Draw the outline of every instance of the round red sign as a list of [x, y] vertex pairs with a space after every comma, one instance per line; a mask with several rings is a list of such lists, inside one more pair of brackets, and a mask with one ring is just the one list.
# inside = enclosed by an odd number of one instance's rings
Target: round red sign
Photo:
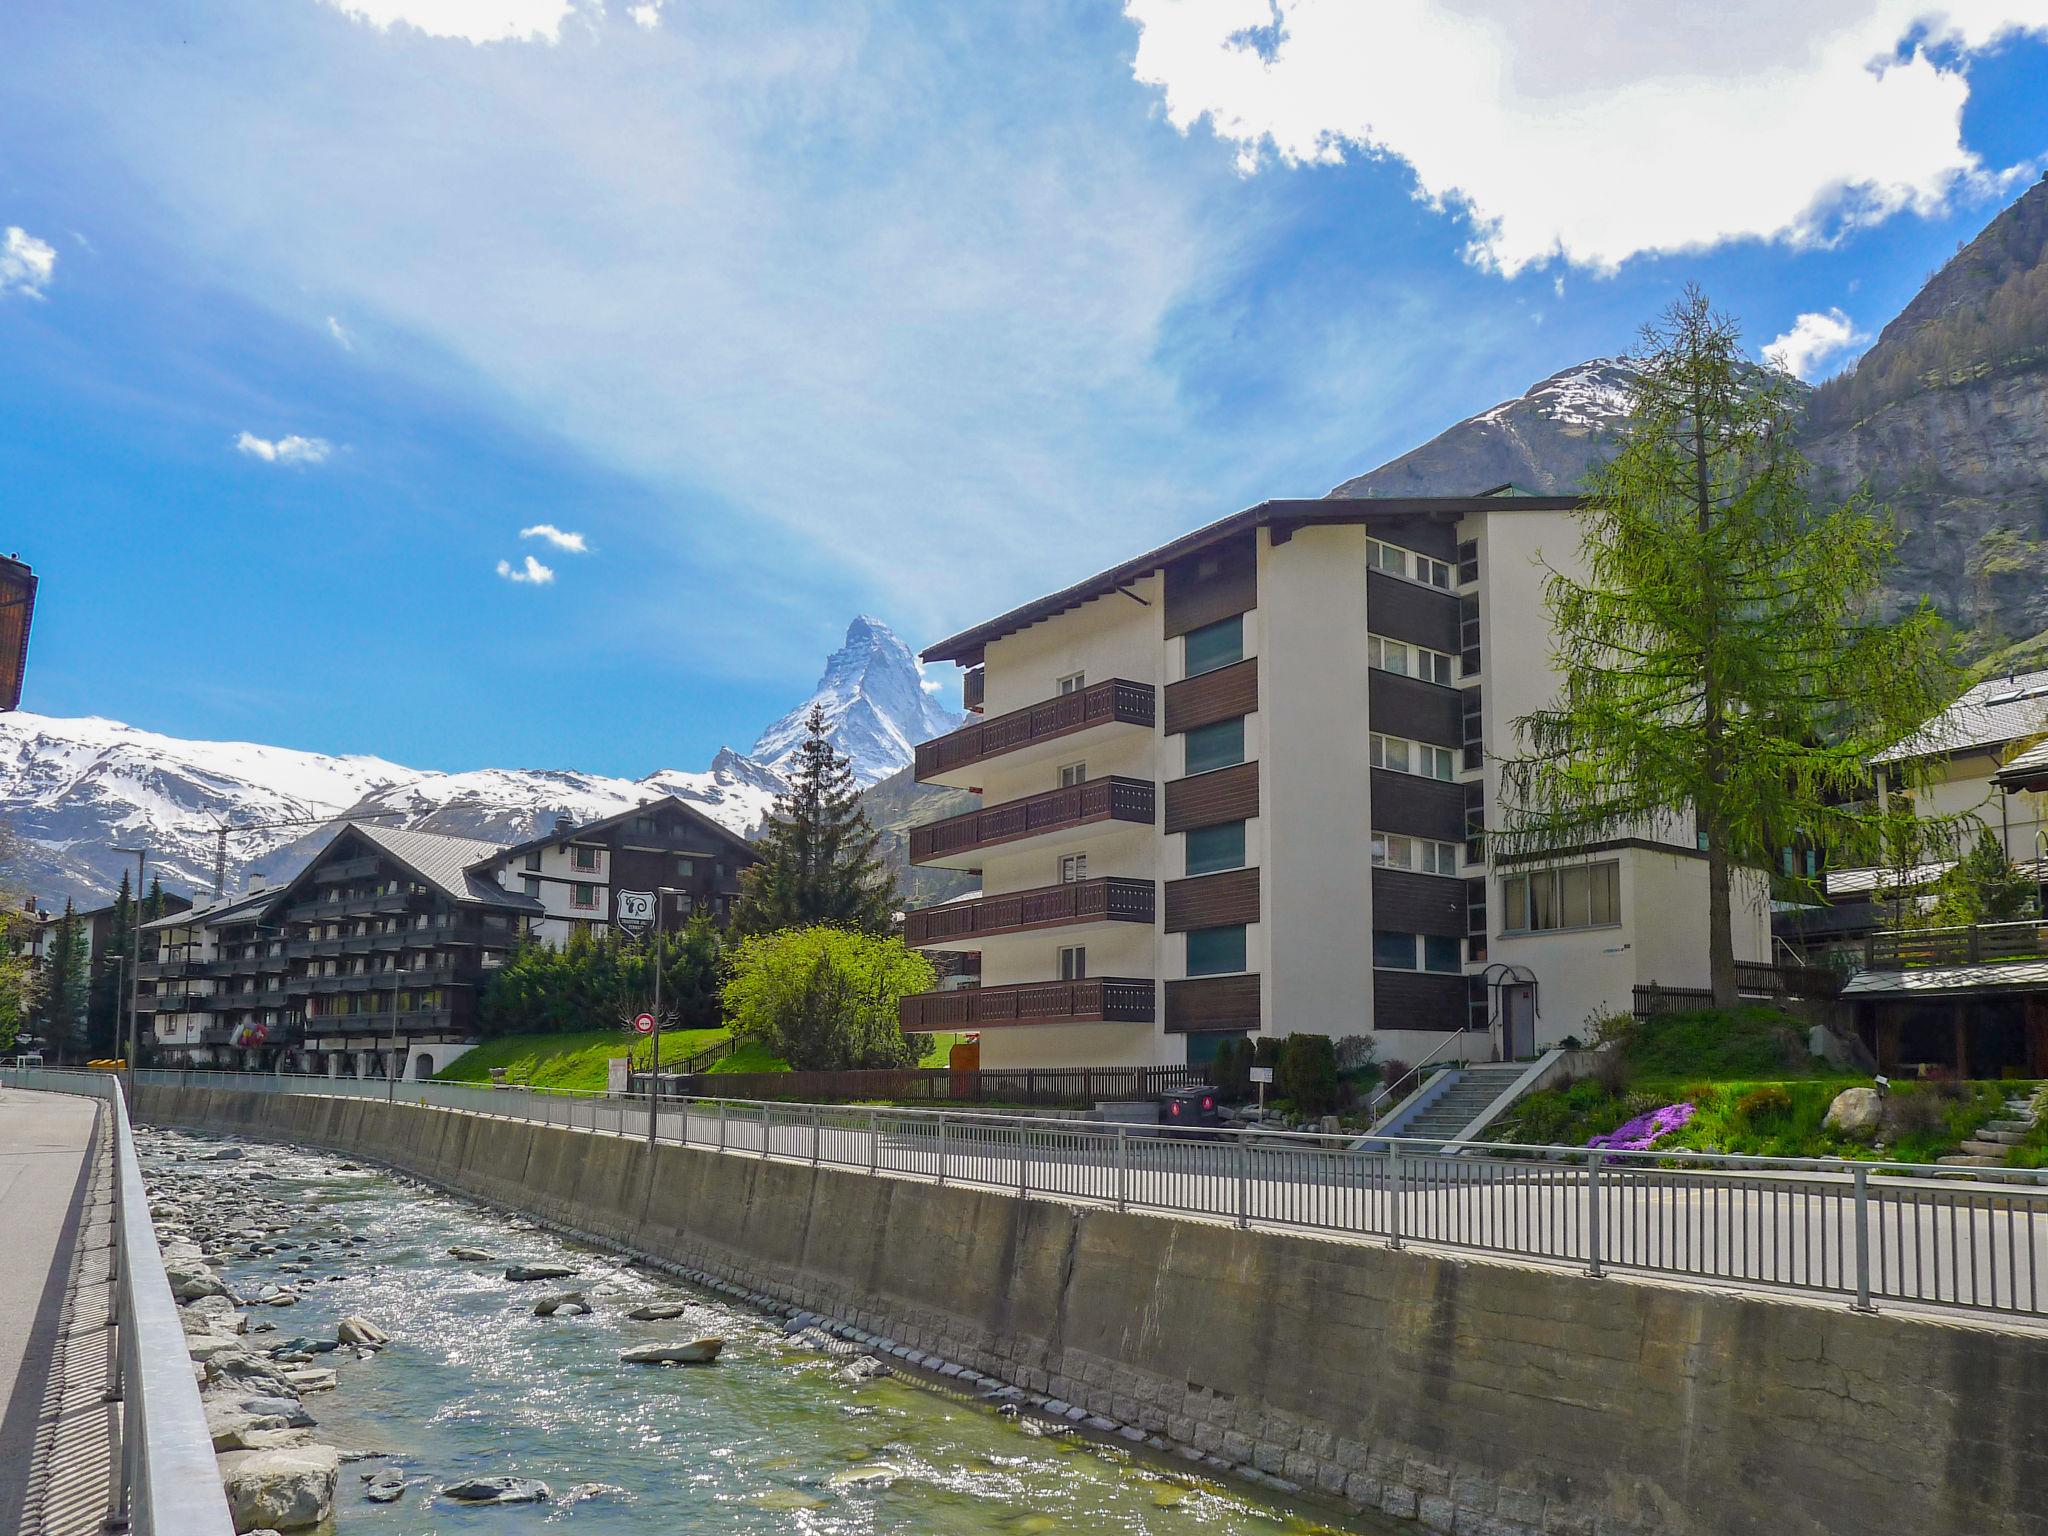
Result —
[[651, 1034], [654, 1028], [655, 1020], [651, 1013], [641, 1013], [634, 1018], [633, 1026], [636, 1031], [642, 1034]]

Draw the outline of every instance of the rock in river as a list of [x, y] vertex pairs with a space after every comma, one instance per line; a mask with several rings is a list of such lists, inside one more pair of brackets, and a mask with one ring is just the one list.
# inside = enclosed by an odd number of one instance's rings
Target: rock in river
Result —
[[440, 1491], [443, 1497], [467, 1504], [502, 1504], [544, 1501], [550, 1497], [549, 1485], [537, 1480], [507, 1476], [468, 1479], [444, 1486]]
[[447, 1249], [448, 1255], [458, 1260], [466, 1262], [496, 1262], [496, 1256], [488, 1251], [480, 1248], [458, 1245]]
[[564, 1291], [544, 1294], [536, 1301], [532, 1314], [537, 1317], [550, 1317], [558, 1314], [569, 1315], [587, 1314], [590, 1310], [581, 1291]]
[[679, 1302], [646, 1304], [632, 1309], [626, 1314], [628, 1318], [641, 1321], [656, 1321], [669, 1320], [681, 1317], [689, 1310], [688, 1304]]
[[634, 1347], [621, 1352], [620, 1358], [623, 1363], [696, 1364], [710, 1363], [717, 1358], [723, 1346], [723, 1338], [706, 1337], [679, 1344], [659, 1344]]
[[337, 1327], [337, 1342], [342, 1345], [380, 1349], [391, 1342], [391, 1336], [376, 1325], [359, 1316], [351, 1315], [342, 1318]]
[[507, 1281], [526, 1282], [569, 1277], [577, 1273], [576, 1269], [560, 1265], [538, 1264], [539, 1265], [510, 1265], [504, 1272], [504, 1277]]
[[266, 1527], [283, 1532], [318, 1526], [330, 1514], [340, 1465], [339, 1453], [331, 1446], [311, 1445], [293, 1448], [229, 1452], [218, 1459], [235, 1528], [242, 1532]]

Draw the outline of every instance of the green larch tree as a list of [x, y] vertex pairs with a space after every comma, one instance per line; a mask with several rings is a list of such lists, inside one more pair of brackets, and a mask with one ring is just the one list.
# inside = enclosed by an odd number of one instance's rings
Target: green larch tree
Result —
[[1518, 740], [1503, 760], [1503, 857], [1562, 854], [1651, 829], [1702, 841], [1707, 869], [1709, 971], [1716, 1006], [1737, 1002], [1731, 892], [1736, 869], [1769, 870], [1795, 841], [1839, 862], [1869, 859], [1878, 822], [1869, 758], [1904, 739], [1948, 703], [1960, 687], [1945, 628], [1927, 602], [1893, 620], [1878, 611], [1880, 581], [1895, 560], [1892, 526], [1859, 502], [1816, 507], [1805, 492], [1805, 464], [1790, 433], [1791, 380], [1743, 358], [1738, 327], [1692, 287], [1645, 331], [1635, 353], [1630, 417], [1619, 453], [1591, 478], [1580, 521], [1580, 570], [1549, 569], [1545, 583], [1561, 689], [1554, 702], [1517, 720]]

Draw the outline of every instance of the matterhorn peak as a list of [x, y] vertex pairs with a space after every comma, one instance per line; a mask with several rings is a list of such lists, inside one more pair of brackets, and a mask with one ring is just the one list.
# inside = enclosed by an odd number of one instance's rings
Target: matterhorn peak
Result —
[[849, 624], [843, 645], [829, 657], [814, 694], [765, 730], [750, 753], [755, 760], [785, 771], [804, 735], [806, 718], [814, 704], [823, 708], [832, 745], [849, 759], [855, 780], [865, 787], [899, 770], [912, 760], [914, 745], [958, 727], [963, 718], [939, 704], [924, 685], [922, 671], [910, 648], [881, 620], [862, 613]]

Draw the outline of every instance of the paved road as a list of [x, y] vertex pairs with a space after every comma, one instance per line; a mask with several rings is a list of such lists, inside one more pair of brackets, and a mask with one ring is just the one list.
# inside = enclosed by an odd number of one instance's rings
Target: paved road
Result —
[[[64, 1382], [52, 1380], [66, 1326], [66, 1302], [73, 1289], [74, 1269], [88, 1258], [90, 1149], [98, 1103], [77, 1097], [0, 1089], [0, 1312], [0, 1526], [0, 1532], [38, 1531], [87, 1524], [105, 1508], [71, 1510], [63, 1489], [53, 1488], [49, 1453], [62, 1439], [72, 1474], [79, 1473], [75, 1457], [68, 1454], [78, 1437], [54, 1432], [65, 1408]], [[88, 1499], [105, 1490], [105, 1462], [61, 1481], [81, 1482]], [[86, 1340], [83, 1345], [104, 1362], [103, 1340]], [[52, 1503], [64, 1503], [69, 1515], [60, 1521], [54, 1518]]]

